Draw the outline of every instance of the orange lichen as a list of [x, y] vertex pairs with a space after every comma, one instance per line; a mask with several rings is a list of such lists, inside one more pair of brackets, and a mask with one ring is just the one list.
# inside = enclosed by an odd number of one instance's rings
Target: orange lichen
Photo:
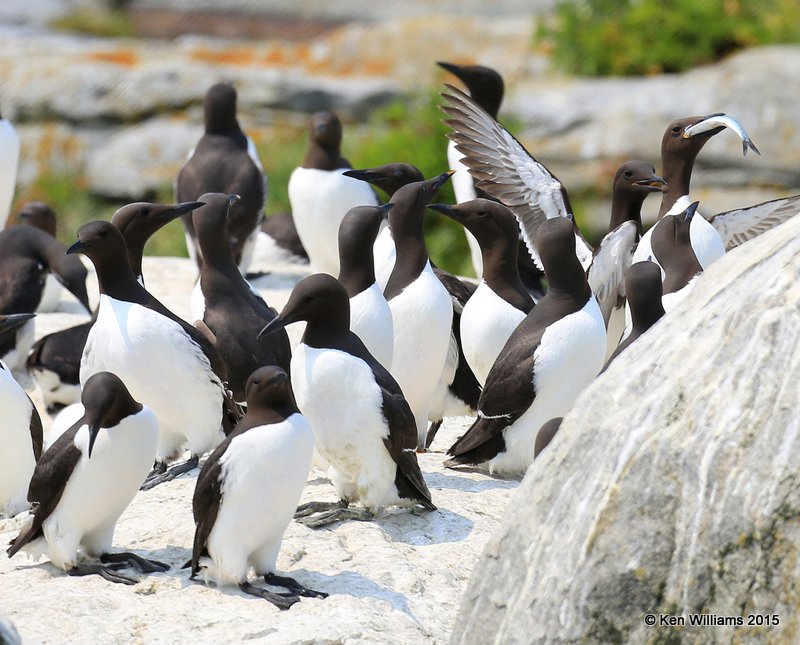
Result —
[[97, 51], [89, 52], [85, 55], [90, 60], [124, 66], [133, 66], [139, 64], [139, 59], [136, 53], [132, 51], [116, 50], [111, 50], [107, 51]]
[[253, 64], [254, 60], [254, 54], [252, 50], [243, 48], [232, 48], [216, 49], [198, 48], [191, 51], [190, 57], [208, 63], [220, 65], [230, 65], [245, 66]]

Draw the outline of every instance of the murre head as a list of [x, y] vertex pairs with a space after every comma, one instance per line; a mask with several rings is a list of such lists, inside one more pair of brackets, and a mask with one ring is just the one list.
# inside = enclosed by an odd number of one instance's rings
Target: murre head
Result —
[[424, 177], [419, 169], [410, 164], [397, 162], [367, 169], [349, 170], [343, 173], [344, 175], [367, 182], [384, 191], [391, 197], [398, 189], [410, 183], [424, 181]]
[[572, 218], [560, 217], [544, 220], [536, 232], [535, 244], [543, 265], [550, 291], [556, 288], [582, 295], [586, 292], [590, 292], [585, 273], [576, 255], [575, 226]]
[[654, 166], [648, 162], [635, 160], [623, 163], [618, 169], [615, 175], [612, 188], [612, 209], [609, 230], [612, 230], [626, 221], [634, 221], [637, 225], [640, 235], [642, 234], [641, 213], [642, 204], [648, 195], [655, 192], [663, 192], [667, 190], [668, 184], [666, 180], [656, 174]]
[[515, 250], [519, 233], [519, 228], [516, 218], [508, 208], [499, 202], [482, 198], [479, 198], [455, 205], [437, 204], [430, 204], [429, 208], [441, 213], [463, 225], [477, 238], [482, 248], [488, 248], [496, 244], [498, 240], [513, 240]]
[[326, 150], [338, 150], [341, 144], [342, 136], [342, 128], [341, 123], [338, 117], [335, 113], [327, 111], [321, 111], [312, 115], [310, 122], [310, 136], [315, 144]]
[[452, 73], [464, 83], [473, 99], [491, 116], [496, 119], [504, 93], [504, 83], [500, 74], [492, 68], [479, 65], [466, 65], [462, 66], [446, 62], [440, 61], [436, 64]]
[[159, 204], [143, 202], [139, 202], [128, 204], [118, 209], [111, 218], [111, 222], [120, 230], [125, 240], [132, 268], [137, 276], [141, 274], [141, 259], [144, 251], [144, 247], [149, 238], [164, 226], [182, 215], [202, 206], [202, 201], [177, 204]]
[[205, 131], [210, 134], [218, 134], [241, 130], [236, 117], [237, 105], [237, 92], [231, 83], [217, 83], [209, 88], [205, 96], [204, 105]]
[[226, 226], [231, 206], [239, 200], [239, 196], [234, 194], [228, 195], [221, 193], [206, 193], [200, 196], [199, 200], [203, 205], [192, 213], [192, 222], [203, 251], [213, 243], [218, 242], [220, 248], [230, 248], [227, 243], [226, 236]]
[[81, 401], [85, 410], [84, 415], [80, 423], [88, 425], [89, 435], [88, 457], [91, 458], [94, 444], [98, 433], [101, 428], [112, 428], [116, 426], [125, 418], [141, 411], [144, 406], [133, 399], [125, 385], [115, 374], [108, 372], [98, 372], [90, 377], [86, 382], [81, 394]]
[[450, 170], [430, 179], [411, 183], [400, 188], [393, 194], [392, 201], [396, 207], [390, 211], [389, 220], [393, 231], [401, 227], [403, 221], [413, 215], [421, 221], [425, 210], [439, 190], [455, 171]]
[[294, 399], [288, 374], [281, 368], [277, 366], [265, 366], [254, 371], [248, 379], [245, 387], [246, 397], [249, 412], [256, 408], [267, 408], [272, 409], [285, 407], [287, 405], [294, 405]]
[[338, 331], [349, 330], [349, 318], [350, 314], [348, 293], [345, 288], [336, 278], [324, 273], [318, 273], [307, 277], [297, 283], [281, 313], [260, 331], [259, 338], [295, 322], [306, 321], [310, 327], [317, 325], [334, 328]]
[[25, 204], [16, 217], [18, 223], [33, 226], [55, 237], [57, 230], [57, 222], [55, 213], [46, 203], [35, 201]]
[[129, 284], [128, 277], [133, 283], [137, 283], [129, 262], [125, 240], [120, 231], [111, 222], [103, 221], [92, 221], [80, 227], [77, 234], [78, 239], [67, 249], [66, 254], [82, 253], [87, 256], [94, 264], [102, 292], [107, 292], [108, 287], [121, 282]]
[[0, 342], [3, 342], [7, 336], [15, 332], [29, 320], [35, 317], [35, 313], [21, 313], [19, 314], [12, 314], [4, 315], [0, 314]]
[[381, 224], [395, 204], [388, 203], [381, 206], [364, 205], [351, 208], [340, 223], [338, 237], [340, 264], [339, 280], [345, 287], [351, 298], [371, 286], [375, 281], [373, 250], [373, 245], [380, 229]]

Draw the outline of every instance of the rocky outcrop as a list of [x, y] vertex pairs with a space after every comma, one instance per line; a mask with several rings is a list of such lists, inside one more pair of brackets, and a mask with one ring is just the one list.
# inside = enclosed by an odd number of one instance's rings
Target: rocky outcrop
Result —
[[[796, 218], [718, 260], [700, 279], [689, 298], [628, 349], [581, 396], [553, 441], [529, 469], [502, 527], [489, 544], [473, 574], [452, 637], [451, 643], [716, 642], [799, 643], [800, 626], [795, 618], [800, 600], [797, 566], [800, 549], [800, 347], [800, 218]], [[692, 614], [743, 618], [742, 627], [689, 627]], [[686, 627], [661, 625], [661, 614], [685, 620]], [[778, 615], [781, 624], [767, 626], [764, 617]], [[644, 623], [647, 614], [656, 616], [655, 628]]]

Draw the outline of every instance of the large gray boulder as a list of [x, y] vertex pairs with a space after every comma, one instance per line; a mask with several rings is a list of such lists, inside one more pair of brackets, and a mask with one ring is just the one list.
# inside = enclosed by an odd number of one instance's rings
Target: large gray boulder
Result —
[[[800, 643], [800, 626], [795, 618], [800, 602], [800, 474], [800, 216], [723, 257], [701, 277], [692, 295], [623, 354], [582, 394], [550, 446], [532, 464], [499, 532], [491, 540], [472, 576], [452, 636], [452, 643], [742, 642], [755, 643]], [[743, 617], [744, 627], [689, 627], [690, 614]], [[646, 614], [684, 617], [687, 627], [645, 626]], [[778, 626], [746, 626], [749, 614], [780, 615]]]

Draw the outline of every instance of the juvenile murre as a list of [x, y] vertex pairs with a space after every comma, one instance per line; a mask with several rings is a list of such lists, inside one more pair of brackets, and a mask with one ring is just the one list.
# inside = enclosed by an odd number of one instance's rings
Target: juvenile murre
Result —
[[[110, 553], [116, 522], [134, 497], [152, 464], [158, 439], [158, 426], [154, 413], [134, 399], [119, 378], [109, 372], [98, 372], [87, 380], [82, 396], [85, 412], [82, 418], [58, 439], [42, 456], [33, 473], [27, 499], [34, 507], [33, 515], [7, 550], [9, 558], [22, 549], [36, 557], [46, 554], [53, 564], [71, 575], [100, 575], [111, 582], [135, 584], [136, 580], [117, 572], [123, 566], [133, 566], [144, 572], [162, 572], [169, 569], [168, 565], [142, 558], [134, 553]], [[99, 559], [102, 564], [80, 564], [80, 555]]]
[[447, 452], [452, 458], [445, 462], [446, 467], [488, 462], [489, 472], [519, 475], [533, 462], [536, 433], [547, 420], [566, 414], [578, 396], [603, 367], [606, 338], [603, 317], [576, 254], [574, 229], [571, 220], [559, 217], [544, 221], [537, 232], [537, 243], [549, 286], [547, 294], [531, 311], [511, 335], [489, 373], [479, 401], [477, 421]]
[[[176, 200], [184, 202], [197, 199], [203, 193], [239, 194], [240, 200], [232, 207], [225, 229], [225, 236], [240, 272], [245, 275], [251, 262], [268, 194], [268, 183], [254, 143], [242, 130], [237, 119], [237, 94], [233, 85], [228, 83], [216, 83], [209, 88], [204, 99], [204, 113], [205, 131], [195, 148], [191, 151], [176, 180], [175, 187]], [[202, 254], [192, 224], [191, 214], [187, 212], [182, 218], [186, 232], [187, 248], [191, 257], [201, 266]]]
[[334, 112], [317, 112], [310, 119], [309, 143], [305, 158], [300, 166], [294, 169], [289, 179], [288, 190], [296, 230], [308, 255], [313, 270], [325, 272], [335, 276], [339, 271], [339, 259], [337, 242], [339, 225], [350, 208], [363, 205], [378, 205], [377, 196], [368, 185], [344, 174], [352, 165], [341, 155], [342, 125]]
[[[429, 510], [436, 510], [416, 459], [417, 427], [414, 417], [398, 383], [368, 351], [361, 340], [349, 328], [349, 301], [346, 289], [334, 278], [325, 274], [313, 274], [296, 285], [279, 317], [262, 330], [263, 335], [302, 319], [307, 322], [304, 334], [292, 357], [292, 384], [298, 407], [311, 424], [315, 439], [315, 447], [331, 466], [328, 473], [341, 501], [336, 504], [311, 503], [298, 508], [298, 519], [310, 526], [318, 526], [343, 519], [369, 519], [381, 508], [392, 505], [420, 505]], [[365, 509], [347, 508], [352, 503], [361, 503]]]
[[159, 422], [158, 470], [166, 470], [166, 464], [188, 442], [192, 458], [149, 480], [145, 489], [195, 468], [201, 455], [215, 447], [223, 439], [223, 427], [229, 431], [241, 415], [225, 390], [226, 368], [218, 353], [200, 332], [168, 310], [136, 280], [127, 258], [124, 237], [112, 223], [98, 221], [85, 224], [78, 230], [78, 239], [67, 252], [86, 254], [95, 266], [101, 293], [97, 318], [88, 335], [81, 362], [80, 377], [83, 385], [92, 374], [101, 371], [114, 371], [126, 384], [132, 395], [152, 409]]
[[[275, 574], [277, 557], [285, 531], [294, 514], [310, 469], [314, 438], [309, 422], [297, 410], [287, 373], [278, 366], [258, 368], [249, 378], [246, 385], [247, 413], [234, 430], [207, 459], [198, 477], [192, 504], [196, 529], [191, 560], [192, 578], [199, 574], [213, 578], [218, 585], [235, 584], [245, 593], [266, 599], [280, 609], [287, 609], [302, 596], [325, 598], [327, 594], [308, 589], [293, 579]], [[290, 594], [277, 594], [250, 584], [247, 578], [251, 566], [269, 584], [289, 589]]]

